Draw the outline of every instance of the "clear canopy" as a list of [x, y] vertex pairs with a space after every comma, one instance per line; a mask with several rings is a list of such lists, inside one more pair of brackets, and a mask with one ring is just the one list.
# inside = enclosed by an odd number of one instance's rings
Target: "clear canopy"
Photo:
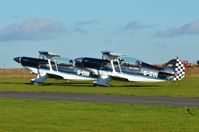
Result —
[[134, 58], [128, 57], [121, 57], [120, 62], [121, 60], [121, 64], [135, 65], [139, 65], [143, 62], [139, 60]]
[[67, 58], [57, 57], [53, 59], [52, 60], [58, 64], [60, 64], [71, 65], [72, 64], [72, 60]]

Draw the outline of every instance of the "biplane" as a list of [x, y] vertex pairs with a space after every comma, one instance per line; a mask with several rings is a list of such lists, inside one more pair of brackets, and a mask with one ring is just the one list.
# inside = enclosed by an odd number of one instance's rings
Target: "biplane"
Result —
[[129, 57], [119, 54], [114, 53], [109, 51], [102, 51], [102, 58], [81, 57], [74, 59], [63, 58], [58, 55], [49, 52], [43, 51], [39, 51], [39, 58], [25, 57], [17, 57], [13, 59], [19, 63], [28, 70], [37, 75], [38, 76], [30, 81], [36, 83], [43, 83], [47, 78], [51, 78], [71, 80], [93, 80], [93, 86], [112, 86], [108, 83], [112, 80], [116, 80], [136, 82], [155, 82], [174, 81], [181, 80], [185, 75], [185, 69], [183, 64], [178, 58], [170, 60], [161, 67], [152, 65], [149, 64], [134, 58]]

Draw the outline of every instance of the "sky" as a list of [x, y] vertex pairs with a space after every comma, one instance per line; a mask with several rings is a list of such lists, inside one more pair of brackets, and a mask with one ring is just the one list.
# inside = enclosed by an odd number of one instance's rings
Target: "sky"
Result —
[[0, 0], [0, 68], [18, 68], [22, 66], [13, 61], [13, 57], [23, 56], [38, 57], [38, 51], [47, 51], [55, 53], [65, 57], [74, 59], [75, 58], [84, 56], [89, 57], [101, 57], [101, 51], [107, 50], [136, 58], [152, 64], [156, 64], [163, 63], [177, 56], [182, 60], [188, 60], [192, 63], [196, 63], [199, 58], [199, 1], [197, 0], [152, 0], [148, 1], [144, 0], [56, 0]]

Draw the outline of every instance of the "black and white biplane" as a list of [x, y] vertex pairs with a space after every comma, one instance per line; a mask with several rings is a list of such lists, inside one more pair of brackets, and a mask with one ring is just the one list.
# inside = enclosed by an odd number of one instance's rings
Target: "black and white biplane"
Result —
[[17, 57], [13, 59], [20, 64], [30, 71], [38, 76], [30, 81], [36, 83], [43, 83], [45, 79], [50, 78], [62, 79], [71, 80], [93, 80], [93, 85], [98, 86], [110, 86], [109, 82], [112, 80], [122, 80], [136, 82], [155, 82], [174, 81], [181, 80], [185, 75], [185, 70], [184, 66], [181, 61], [177, 58], [178, 59], [173, 59], [166, 63], [164, 66], [160, 67], [155, 66], [136, 59], [113, 53], [108, 51], [102, 52], [102, 59], [96, 58], [84, 57], [73, 59], [63, 58], [58, 55], [44, 51], [39, 51], [39, 58], [25, 57]]

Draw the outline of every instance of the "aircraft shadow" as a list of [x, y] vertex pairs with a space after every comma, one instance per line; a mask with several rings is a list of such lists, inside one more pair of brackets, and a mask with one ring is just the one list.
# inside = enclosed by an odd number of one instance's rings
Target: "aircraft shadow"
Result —
[[157, 85], [143, 84], [145, 85], [141, 84], [135, 84], [137, 85], [131, 84], [133, 85], [114, 85], [111, 87], [118, 87], [131, 88], [156, 88], [163, 87], [161, 85]]
[[69, 82], [71, 83], [46, 83], [43, 85], [48, 86], [68, 86], [81, 87], [93, 87], [92, 83], [73, 83]]
[[27, 83], [21, 82], [0, 82], [0, 84], [5, 84], [20, 85], [32, 85], [47, 86], [64, 86], [79, 87], [95, 87], [110, 88], [159, 88], [163, 86], [156, 84], [155, 85], [149, 84], [136, 84], [124, 85], [126, 84], [122, 85], [121, 84], [119, 85], [113, 85], [110, 87], [97, 86], [93, 86], [93, 84], [92, 83], [80, 82], [74, 82], [58, 83], [48, 83], [38, 84], [34, 84], [30, 82], [25, 82]]
[[0, 82], [0, 84], [14, 84], [12, 85], [17, 84], [32, 84], [30, 83], [18, 82]]
[[145, 85], [141, 84], [138, 84], [134, 85], [136, 84], [128, 85], [111, 85], [111, 87], [95, 86], [92, 85], [94, 84], [90, 83], [77, 83], [73, 82], [75, 83], [48, 83], [43, 85], [50, 86], [65, 86], [78, 87], [97, 87], [101, 88], [99, 87], [104, 88], [158, 88], [162, 87], [161, 85], [157, 85], [156, 83], [156, 85], [146, 84]]
[[29, 82], [25, 83], [21, 82], [0, 82], [0, 84], [4, 84], [5, 86], [5, 84], [16, 85], [31, 85], [46, 86], [67, 86], [82, 87], [93, 87], [92, 83], [48, 83], [36, 84]]

